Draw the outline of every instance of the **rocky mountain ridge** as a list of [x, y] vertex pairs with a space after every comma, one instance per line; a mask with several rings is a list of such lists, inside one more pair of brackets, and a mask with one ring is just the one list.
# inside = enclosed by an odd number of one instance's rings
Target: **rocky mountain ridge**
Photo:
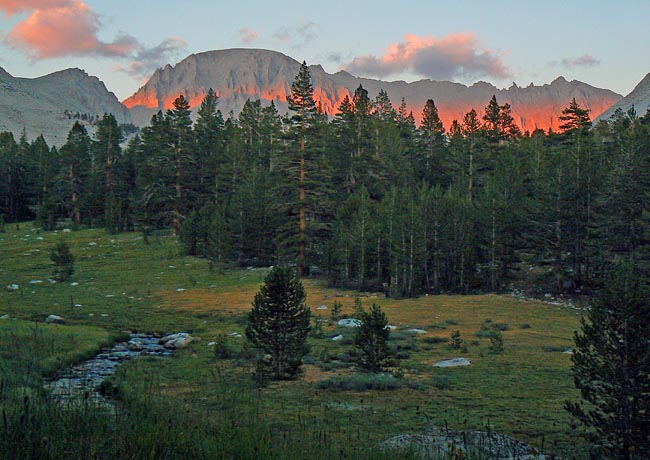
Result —
[[633, 108], [638, 116], [644, 116], [650, 109], [650, 73], [648, 73], [629, 94], [609, 108], [598, 117], [596, 121], [603, 120], [607, 120], [619, 109], [626, 113]]
[[105, 113], [112, 113], [120, 123], [132, 123], [130, 111], [121, 104], [115, 95], [106, 88], [105, 84], [96, 77], [90, 76], [83, 70], [76, 68], [67, 69], [33, 79], [14, 77], [5, 70], [0, 67], [0, 131], [11, 131], [17, 139], [24, 131], [28, 140], [32, 140], [42, 133], [49, 145], [63, 146], [70, 129], [76, 120], [85, 121], [92, 131], [90, 120], [101, 117]]
[[[434, 99], [444, 124], [448, 128], [454, 119], [461, 120], [464, 114], [473, 108], [481, 115], [490, 98], [495, 94], [500, 104], [510, 103], [515, 120], [524, 131], [557, 129], [560, 123], [558, 117], [573, 97], [584, 107], [590, 109], [593, 118], [620, 100], [621, 96], [609, 90], [596, 88], [578, 81], [568, 81], [561, 77], [546, 85], [521, 87], [514, 84], [508, 89], [500, 89], [486, 82], [478, 82], [470, 86], [446, 81], [422, 80], [410, 83], [399, 81], [390, 82], [354, 76], [345, 71], [329, 74], [319, 65], [311, 65], [310, 70], [314, 81], [315, 97], [328, 115], [334, 115], [345, 96], [351, 96], [359, 85], [363, 86], [373, 99], [382, 88], [387, 92], [394, 106], [399, 106], [402, 98], [418, 120], [427, 99]], [[286, 96], [300, 65], [298, 61], [279, 52], [253, 49], [229, 49], [193, 54], [174, 66], [169, 65], [156, 71], [148, 82], [133, 95], [122, 102], [131, 109], [135, 122], [144, 126], [156, 111], [171, 108], [174, 100], [180, 93], [188, 98], [193, 109], [199, 105], [210, 87], [220, 98], [219, 108], [226, 116], [232, 111], [236, 116], [247, 99], [259, 99], [268, 105], [272, 100], [280, 112], [286, 112]]]

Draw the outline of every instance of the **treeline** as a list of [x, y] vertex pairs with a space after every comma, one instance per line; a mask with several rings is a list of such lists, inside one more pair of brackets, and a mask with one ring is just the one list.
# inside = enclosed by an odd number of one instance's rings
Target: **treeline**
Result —
[[68, 218], [74, 226], [104, 226], [111, 232], [141, 230], [146, 238], [156, 229], [170, 228], [179, 236], [185, 253], [208, 258], [214, 266], [236, 264], [241, 266], [295, 263], [301, 274], [320, 269], [333, 285], [382, 290], [392, 296], [410, 296], [425, 293], [504, 290], [514, 281], [556, 292], [587, 292], [610, 263], [627, 256], [643, 268], [647, 262], [650, 177], [650, 116], [618, 112], [611, 119], [592, 128], [588, 111], [568, 100], [559, 133], [521, 133], [512, 117], [509, 105], [490, 99], [481, 118], [474, 109], [444, 128], [433, 100], [427, 100], [419, 127], [403, 102], [395, 109], [383, 90], [373, 100], [361, 86], [341, 103], [339, 113], [330, 121], [316, 103], [308, 69], [304, 64], [292, 85], [288, 116], [280, 116], [273, 104], [265, 107], [258, 101], [247, 101], [239, 116], [225, 119], [218, 109], [218, 98], [210, 90], [191, 120], [188, 100], [179, 95], [170, 111], [160, 112], [122, 150], [123, 134], [113, 115], [103, 116], [92, 139], [81, 124], [75, 123], [61, 149], [49, 148], [41, 136], [29, 144], [23, 136], [17, 143], [9, 132], [0, 134], [0, 213], [6, 223], [35, 218], [45, 229], [53, 229], [60, 218]]

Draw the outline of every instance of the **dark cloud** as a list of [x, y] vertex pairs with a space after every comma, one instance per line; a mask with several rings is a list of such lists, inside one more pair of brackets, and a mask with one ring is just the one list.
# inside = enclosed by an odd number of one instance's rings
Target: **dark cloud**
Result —
[[186, 51], [187, 44], [183, 39], [176, 37], [172, 37], [164, 40], [156, 46], [150, 48], [140, 47], [137, 51], [133, 53], [133, 59], [126, 67], [118, 66], [118, 71], [122, 71], [135, 78], [140, 79], [147, 79], [157, 69], [163, 66]]
[[353, 74], [360, 75], [382, 77], [409, 72], [423, 77], [435, 79], [452, 79], [456, 77], [481, 77], [485, 76], [503, 79], [510, 77], [510, 72], [501, 59], [500, 55], [488, 50], [480, 50], [477, 37], [470, 33], [450, 35], [439, 39], [434, 37], [420, 37], [414, 34], [405, 35], [405, 42], [397, 43], [390, 46], [386, 54], [382, 56], [367, 55], [355, 58], [343, 68]]
[[563, 59], [560, 61], [560, 65], [565, 68], [586, 67], [594, 67], [600, 65], [601, 60], [594, 57], [589, 54], [584, 54], [584, 55], [571, 59]]

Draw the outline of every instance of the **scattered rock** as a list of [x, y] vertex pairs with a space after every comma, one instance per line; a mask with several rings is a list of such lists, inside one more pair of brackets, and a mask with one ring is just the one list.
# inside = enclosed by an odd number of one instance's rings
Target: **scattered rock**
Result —
[[95, 246], [98, 244], [95, 242], [90, 242], [89, 241], [88, 246]]
[[57, 282], [57, 281], [51, 278], [47, 278], [49, 279], [47, 281], [52, 284], [58, 283]]
[[172, 334], [164, 337], [159, 340], [159, 343], [165, 347], [165, 348], [174, 349], [184, 348], [195, 339], [191, 335], [187, 333], [182, 332], [180, 333]]
[[342, 327], [360, 327], [362, 323], [359, 319], [351, 318], [346, 318], [338, 321], [338, 325]]
[[73, 282], [69, 285], [74, 287], [79, 285], [79, 283], [77, 282]]
[[397, 326], [391, 325], [389, 324], [385, 326], [385, 329], [392, 331], [392, 330], [396, 330], [397, 328]]
[[317, 310], [326, 310], [328, 307], [325, 305], [321, 305], [317, 307]]
[[343, 339], [343, 335], [339, 334], [340, 335], [337, 335], [331, 338], [332, 341], [341, 341]]
[[[493, 460], [545, 460], [553, 458], [542, 454], [532, 447], [508, 436], [492, 432], [462, 431], [434, 428], [420, 434], [408, 434], [396, 436], [382, 443], [382, 450], [407, 450], [414, 453], [414, 458], [447, 458], [453, 455], [456, 458], [489, 458]], [[458, 452], [463, 453], [459, 457]]]
[[427, 331], [422, 329], [413, 328], [407, 330], [408, 333], [417, 334], [427, 334]]
[[15, 291], [19, 290], [19, 285], [17, 284], [11, 284], [6, 287], [6, 289], [9, 291]]
[[31, 279], [30, 284], [39, 284], [43, 282], [42, 280], [37, 280], [38, 279], [34, 280], [32, 280]]
[[62, 324], [65, 322], [63, 318], [62, 317], [57, 315], [52, 314], [48, 316], [47, 316], [45, 320], [46, 323], [51, 324]]
[[7, 314], [3, 314], [5, 315], [0, 316], [0, 320], [6, 320], [10, 319], [10, 316]]
[[186, 290], [187, 289], [182, 288], [178, 288], [177, 287], [176, 292], [182, 292]]
[[233, 332], [229, 334], [229, 337], [237, 338], [241, 338], [243, 336], [239, 333], [237, 332]]
[[69, 233], [72, 231], [68, 228], [65, 228], [61, 231], [64, 233]]
[[564, 351], [563, 350], [563, 354], [566, 354], [573, 355], [574, 352], [572, 351], [574, 350], [568, 349]]
[[83, 306], [81, 305], [83, 304], [76, 303], [75, 305], [74, 303], [74, 307], [78, 308]]
[[217, 343], [213, 341], [209, 342], [208, 341], [207, 346], [210, 347], [216, 346]]
[[434, 367], [442, 367], [440, 368], [452, 367], [467, 366], [471, 365], [471, 361], [469, 359], [460, 357], [462, 358], [454, 358], [446, 360], [439, 361], [433, 364]]

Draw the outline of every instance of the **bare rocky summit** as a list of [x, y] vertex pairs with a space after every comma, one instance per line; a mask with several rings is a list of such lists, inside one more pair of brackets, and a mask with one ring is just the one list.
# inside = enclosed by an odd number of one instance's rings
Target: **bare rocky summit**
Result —
[[619, 108], [625, 113], [634, 107], [637, 116], [644, 116], [650, 109], [650, 73], [648, 73], [629, 94], [615, 104], [599, 116], [597, 120], [608, 120]]
[[97, 77], [90, 76], [81, 69], [67, 69], [41, 77], [31, 79], [14, 77], [0, 67], [0, 131], [11, 131], [17, 139], [24, 130], [28, 140], [32, 140], [42, 133], [49, 145], [61, 146], [65, 143], [66, 137], [75, 120], [88, 121], [91, 117], [100, 118], [106, 113], [112, 113], [120, 123], [131, 123], [130, 113]]
[[[422, 80], [410, 83], [399, 81], [390, 82], [356, 77], [344, 71], [329, 75], [319, 64], [309, 67], [314, 81], [315, 97], [327, 114], [334, 115], [345, 96], [351, 96], [361, 83], [373, 99], [382, 88], [387, 92], [394, 106], [398, 106], [403, 99], [418, 120], [427, 99], [433, 99], [447, 128], [454, 119], [462, 120], [463, 115], [473, 108], [481, 115], [490, 98], [495, 94], [500, 104], [510, 103], [515, 120], [524, 131], [537, 129], [557, 129], [562, 110], [575, 97], [580, 105], [590, 109], [593, 117], [598, 115], [620, 100], [621, 96], [609, 90], [596, 88], [578, 81], [568, 81], [561, 77], [546, 85], [521, 87], [513, 83], [509, 89], [500, 89], [486, 82], [479, 82], [470, 86], [446, 81]], [[231, 111], [237, 116], [247, 99], [259, 99], [266, 104], [273, 102], [281, 113], [286, 111], [286, 96], [300, 65], [298, 61], [279, 52], [255, 49], [227, 49], [190, 55], [175, 66], [168, 66], [155, 72], [149, 81], [132, 96], [122, 102], [131, 109], [135, 122], [145, 126], [156, 111], [171, 108], [175, 98], [182, 94], [189, 99], [192, 107], [197, 108], [210, 87], [220, 96], [219, 108], [226, 117]]]

